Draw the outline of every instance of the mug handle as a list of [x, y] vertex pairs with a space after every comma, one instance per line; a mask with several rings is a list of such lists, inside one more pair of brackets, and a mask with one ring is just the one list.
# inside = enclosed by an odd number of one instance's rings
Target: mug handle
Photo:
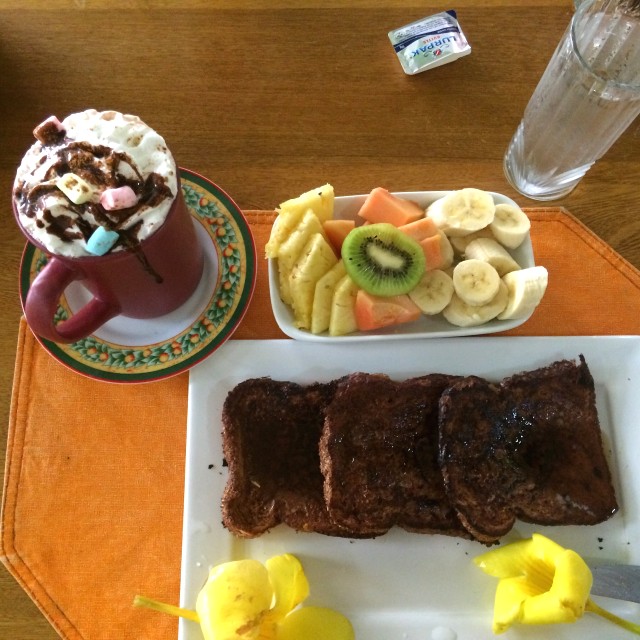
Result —
[[55, 342], [70, 343], [88, 336], [121, 311], [117, 302], [95, 297], [70, 318], [56, 325], [54, 318], [60, 299], [66, 287], [72, 282], [81, 278], [81, 274], [53, 256], [32, 283], [27, 294], [24, 307], [25, 316], [28, 324], [37, 335]]

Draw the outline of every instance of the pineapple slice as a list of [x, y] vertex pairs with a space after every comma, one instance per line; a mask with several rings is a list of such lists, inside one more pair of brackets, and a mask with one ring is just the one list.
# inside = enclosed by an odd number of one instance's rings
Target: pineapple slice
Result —
[[331, 246], [321, 233], [315, 233], [308, 241], [293, 267], [289, 277], [289, 284], [296, 327], [303, 329], [310, 329], [314, 296], [317, 281], [339, 261]]
[[277, 258], [279, 248], [287, 239], [294, 230], [300, 223], [306, 211], [301, 209], [296, 209], [292, 210], [286, 210], [280, 211], [271, 231], [270, 237], [265, 246], [265, 256], [267, 259], [272, 258]]
[[334, 198], [334, 187], [328, 183], [322, 186], [306, 192], [295, 198], [286, 201], [280, 205], [279, 210], [282, 211], [286, 210], [290, 211], [298, 209], [304, 212], [309, 208], [313, 210], [321, 221], [333, 218]]
[[321, 222], [313, 211], [308, 209], [300, 222], [278, 249], [278, 266], [280, 289], [280, 296], [285, 304], [291, 305], [293, 300], [290, 292], [289, 277], [296, 262], [306, 244], [314, 234], [319, 233], [325, 237]]
[[356, 296], [359, 288], [349, 276], [345, 275], [337, 284], [332, 300], [330, 317], [329, 332], [330, 336], [337, 336], [351, 333], [358, 330], [355, 314], [355, 308]]
[[320, 334], [329, 329], [332, 300], [337, 283], [346, 275], [346, 271], [343, 260], [339, 260], [326, 274], [319, 279], [315, 287], [311, 318], [311, 332], [314, 334]]
[[277, 258], [279, 248], [300, 222], [307, 211], [310, 209], [314, 212], [321, 222], [333, 218], [334, 200], [334, 189], [330, 184], [313, 189], [283, 203], [277, 208], [278, 217], [273, 226], [270, 237], [265, 247], [266, 258]]

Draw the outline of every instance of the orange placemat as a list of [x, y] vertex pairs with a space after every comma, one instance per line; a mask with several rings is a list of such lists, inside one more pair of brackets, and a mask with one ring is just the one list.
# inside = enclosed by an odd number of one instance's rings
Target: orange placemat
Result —
[[[23, 321], [20, 327], [10, 421], [0, 535], [1, 560], [37, 604], [61, 636], [70, 640], [176, 640], [178, 623], [172, 618], [131, 607], [133, 594], [140, 593], [171, 603], [178, 603], [180, 568], [188, 373], [147, 385], [113, 385], [85, 378], [65, 368], [41, 348]], [[526, 210], [532, 220], [532, 240], [537, 263], [547, 266], [550, 276], [546, 297], [531, 319], [508, 335], [595, 335], [640, 333], [640, 273], [565, 211], [555, 208]], [[284, 338], [271, 313], [265, 262], [259, 258], [256, 292], [245, 317], [235, 334], [234, 339]], [[261, 259], [274, 214], [270, 212], [246, 212]]]

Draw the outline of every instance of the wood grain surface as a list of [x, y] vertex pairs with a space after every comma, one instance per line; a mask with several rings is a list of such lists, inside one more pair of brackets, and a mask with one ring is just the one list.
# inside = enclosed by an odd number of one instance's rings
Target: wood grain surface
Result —
[[[3, 465], [20, 306], [18, 291], [19, 262], [25, 242], [14, 222], [9, 198], [16, 167], [32, 139], [32, 128], [51, 113], [62, 117], [85, 108], [112, 109], [137, 114], [164, 136], [180, 165], [204, 175], [222, 187], [245, 209], [272, 209], [281, 201], [328, 181], [339, 195], [365, 193], [379, 184], [395, 191], [454, 189], [471, 186], [504, 193], [524, 206], [537, 205], [512, 190], [501, 172], [504, 152], [531, 94], [572, 14], [572, 0], [459, 0], [454, 7], [473, 51], [470, 56], [410, 78], [403, 73], [386, 34], [389, 30], [450, 7], [438, 3], [403, 0], [187, 0], [183, 2], [152, 0], [4, 0], [0, 7], [0, 180], [2, 230], [0, 237], [0, 461]], [[637, 120], [569, 196], [552, 204], [563, 205], [636, 267], [640, 267], [640, 124]], [[0, 637], [13, 640], [52, 640], [58, 635], [5, 569], [0, 569]]]

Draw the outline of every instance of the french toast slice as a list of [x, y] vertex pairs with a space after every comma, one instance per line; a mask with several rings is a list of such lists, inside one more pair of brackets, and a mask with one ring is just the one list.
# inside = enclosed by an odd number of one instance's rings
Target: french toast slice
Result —
[[380, 536], [396, 525], [410, 531], [468, 536], [447, 498], [438, 462], [438, 402], [440, 395], [456, 378], [444, 375], [434, 374], [397, 382], [382, 374], [354, 373], [343, 379], [338, 385], [331, 403], [327, 406], [320, 444], [320, 465], [324, 478], [324, 494], [330, 515], [335, 522], [364, 536]]
[[617, 511], [618, 506], [606, 456], [596, 407], [594, 381], [582, 354], [578, 361], [560, 360], [545, 367], [511, 376], [496, 384], [474, 376], [467, 377], [444, 391], [440, 400], [440, 426], [439, 459], [448, 496], [465, 526], [474, 537], [485, 544], [494, 543], [511, 529], [516, 519], [542, 525], [589, 525], [605, 521]]
[[237, 536], [250, 538], [259, 536], [281, 523], [300, 531], [313, 531], [329, 535], [340, 535], [344, 530], [330, 520], [323, 498], [323, 479], [320, 472], [318, 446], [325, 408], [333, 396], [337, 382], [311, 384], [307, 386], [268, 378], [254, 378], [243, 381], [231, 390], [225, 400], [222, 413], [222, 442], [224, 458], [228, 467], [228, 477], [222, 498], [222, 520], [225, 527]]

